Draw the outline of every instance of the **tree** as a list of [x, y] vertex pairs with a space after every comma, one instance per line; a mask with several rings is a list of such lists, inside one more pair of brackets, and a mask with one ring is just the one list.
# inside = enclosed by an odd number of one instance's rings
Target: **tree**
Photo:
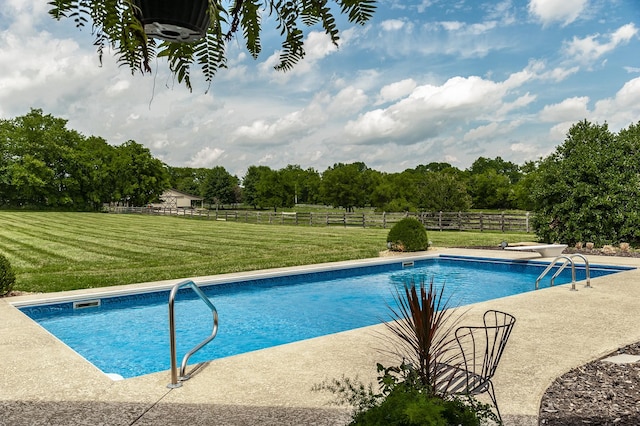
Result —
[[168, 170], [170, 182], [170, 186], [175, 189], [189, 194], [201, 196], [204, 198], [203, 186], [205, 182], [207, 175], [209, 169], [205, 168], [175, 167], [168, 167]]
[[250, 166], [247, 171], [243, 179], [243, 194], [245, 202], [255, 208], [259, 208], [272, 207], [276, 212], [278, 207], [292, 207], [294, 204], [294, 191], [293, 182], [287, 182], [284, 170], [277, 171], [273, 170], [267, 166]]
[[323, 172], [322, 177], [322, 183], [320, 188], [322, 197], [325, 202], [336, 207], [340, 206], [344, 208], [348, 211], [353, 211], [353, 207], [363, 207], [370, 202], [370, 196], [380, 179], [380, 173], [369, 169], [362, 161], [350, 164], [337, 163]]
[[539, 161], [529, 161], [520, 167], [522, 176], [518, 182], [512, 186], [512, 190], [509, 196], [509, 201], [511, 205], [517, 209], [530, 211], [535, 209], [531, 194], [536, 180]]
[[78, 196], [87, 208], [93, 210], [99, 210], [103, 204], [110, 202], [115, 188], [115, 177], [114, 172], [111, 167], [114, 159], [116, 148], [110, 145], [103, 138], [91, 136], [85, 139], [81, 140], [78, 146], [79, 150], [76, 156], [76, 169], [78, 173], [77, 179], [78, 185]]
[[418, 205], [421, 210], [434, 212], [445, 211], [467, 211], [471, 206], [471, 198], [467, 191], [465, 184], [458, 178], [454, 174], [445, 172], [428, 172], [420, 183], [421, 195], [420, 200]]
[[130, 140], [116, 148], [112, 171], [115, 177], [115, 187], [112, 200], [131, 206], [142, 206], [158, 200], [163, 192], [169, 185], [169, 176], [165, 165], [159, 160], [154, 158], [148, 149], [134, 141]]
[[512, 186], [508, 176], [500, 174], [494, 169], [489, 169], [481, 173], [472, 174], [468, 180], [467, 186], [472, 200], [472, 206], [477, 209], [506, 209], [511, 207], [510, 202], [511, 188]]
[[538, 236], [545, 241], [571, 244], [590, 241], [598, 245], [625, 242], [637, 244], [640, 240], [640, 123], [622, 130], [616, 135], [610, 131], [607, 124], [599, 125], [584, 120], [575, 124], [571, 127], [563, 144], [558, 147], [555, 152], [541, 162], [533, 187], [532, 196], [535, 208], [534, 227]]
[[0, 120], [0, 146], [3, 151], [0, 165], [3, 176], [1, 180], [5, 195], [3, 203], [24, 207], [30, 206], [71, 207], [79, 202], [78, 180], [81, 176], [77, 166], [77, 154], [83, 137], [78, 133], [66, 128], [66, 120], [43, 114], [41, 109], [32, 109], [28, 114], [11, 120]]
[[294, 195], [292, 183], [285, 180], [285, 176], [283, 172], [274, 170], [267, 168], [261, 173], [260, 178], [256, 187], [257, 195], [258, 205], [262, 207], [272, 207], [275, 213], [278, 207], [292, 207], [294, 204]]
[[[261, 39], [262, 23], [267, 17], [274, 16], [275, 25], [283, 38], [279, 62], [275, 68], [279, 70], [289, 70], [305, 56], [302, 26], [320, 25], [336, 46], [340, 37], [333, 10], [326, 1], [293, 0], [289, 1], [269, 0], [232, 1], [227, 7], [219, 0], [206, 0], [208, 7], [208, 26], [203, 37], [192, 43], [181, 43], [174, 41], [157, 41], [148, 37], [145, 31], [150, 31], [143, 24], [141, 0], [52, 0], [50, 13], [55, 19], [72, 18], [78, 28], [83, 28], [89, 21], [95, 38], [98, 54], [101, 60], [105, 47], [114, 51], [119, 63], [127, 65], [132, 72], [151, 72], [149, 61], [155, 57], [167, 57], [170, 69], [180, 82], [191, 88], [190, 75], [192, 65], [197, 63], [208, 82], [212, 80], [218, 69], [226, 67], [226, 45], [240, 33], [251, 56], [257, 59], [262, 49]], [[335, 0], [342, 14], [346, 15], [349, 22], [363, 25], [372, 17], [375, 10], [375, 0]]]
[[499, 156], [494, 159], [479, 157], [466, 172], [467, 178], [467, 189], [472, 198], [472, 206], [475, 208], [504, 209], [512, 208], [513, 193], [513, 186], [521, 179], [522, 175], [518, 165], [504, 160]]
[[238, 185], [238, 178], [231, 175], [223, 166], [217, 166], [212, 169], [208, 170], [206, 176], [203, 186], [203, 198], [213, 204], [215, 203], [218, 208], [220, 204], [232, 204], [236, 202], [236, 193], [235, 189]]
[[320, 175], [315, 169], [311, 168], [304, 170], [298, 165], [287, 165], [286, 167], [280, 170], [285, 184], [290, 188], [287, 189], [293, 192], [294, 204], [302, 203], [313, 204], [317, 203], [320, 194], [318, 194], [321, 181]]
[[250, 166], [242, 180], [243, 188], [243, 198], [245, 203], [252, 206], [253, 206], [255, 210], [258, 206], [258, 191], [257, 187], [260, 179], [261, 174], [265, 172], [270, 167], [264, 166]]
[[519, 166], [515, 163], [503, 160], [500, 156], [493, 159], [489, 159], [484, 157], [479, 157], [468, 170], [471, 175], [486, 173], [493, 169], [497, 174], [509, 177], [510, 183], [515, 184], [522, 176]]

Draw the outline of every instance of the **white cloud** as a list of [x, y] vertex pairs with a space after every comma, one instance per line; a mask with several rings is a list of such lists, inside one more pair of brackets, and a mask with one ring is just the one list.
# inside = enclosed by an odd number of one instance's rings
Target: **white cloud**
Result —
[[589, 98], [585, 96], [583, 97], [574, 97], [566, 99], [559, 103], [545, 106], [539, 114], [539, 120], [546, 122], [553, 122], [578, 121], [587, 118], [590, 114], [587, 106], [589, 102]]
[[589, 0], [530, 0], [528, 7], [530, 13], [545, 25], [556, 22], [563, 22], [563, 25], [568, 25], [577, 19], [587, 6]]
[[445, 30], [450, 31], [457, 31], [463, 28], [465, 24], [463, 22], [457, 21], [442, 21], [444, 22], [440, 22], [440, 24]]
[[189, 162], [189, 167], [199, 168], [204, 167], [213, 167], [218, 159], [226, 152], [222, 149], [218, 148], [205, 147], [194, 155]]
[[380, 23], [381, 26], [384, 31], [397, 31], [403, 28], [405, 24], [405, 22], [401, 20], [397, 19], [389, 19], [391, 20], [386, 20]]
[[409, 78], [384, 86], [380, 89], [380, 93], [378, 97], [377, 105], [380, 104], [396, 100], [409, 94], [413, 91], [417, 84], [413, 79]]
[[[583, 38], [574, 37], [572, 41], [565, 43], [564, 49], [567, 55], [582, 63], [591, 63], [605, 54], [610, 52], [620, 45], [627, 43], [638, 34], [638, 30], [632, 22], [619, 28], [612, 33], [604, 36], [597, 34], [587, 36]], [[604, 39], [608, 41], [599, 41], [599, 39]]]
[[[280, 63], [280, 57], [281, 51], [277, 50], [264, 61], [260, 64], [259, 68], [263, 74], [268, 76], [274, 81], [284, 84], [291, 80], [292, 77], [297, 77], [301, 75], [309, 74], [313, 72], [317, 63], [330, 54], [335, 53], [338, 49], [333, 43], [328, 35], [324, 32], [312, 31], [307, 36], [304, 42], [305, 57], [290, 70], [286, 72], [274, 71], [274, 67]], [[346, 31], [341, 34], [339, 45], [344, 45], [349, 38], [345, 36]]]
[[626, 127], [630, 124], [638, 122], [638, 117], [640, 117], [640, 104], [637, 99], [640, 99], [640, 77], [637, 77], [625, 83], [623, 87], [616, 93], [614, 97], [600, 100], [596, 102], [593, 114], [595, 120], [602, 122], [607, 121], [613, 129], [618, 129]]
[[468, 24], [463, 22], [457, 21], [442, 21], [438, 23], [442, 28], [448, 32], [453, 33], [458, 36], [463, 35], [471, 36], [480, 35], [488, 32], [496, 28], [498, 23], [492, 20], [478, 23]]
[[487, 18], [491, 20], [496, 20], [500, 21], [504, 25], [511, 25], [517, 22], [515, 10], [511, 0], [505, 0], [495, 4], [489, 4], [485, 6], [488, 10], [487, 14]]
[[576, 122], [572, 121], [566, 121], [557, 124], [550, 129], [549, 134], [551, 140], [556, 144], [562, 143], [562, 142], [566, 137], [570, 128]]
[[499, 124], [496, 121], [487, 125], [477, 127], [468, 131], [463, 138], [464, 141], [472, 141], [480, 139], [485, 139], [494, 136], [498, 131]]
[[563, 81], [570, 76], [576, 74], [579, 70], [579, 66], [573, 66], [575, 67], [567, 68], [557, 67], [552, 70], [544, 72], [540, 76], [541, 79], [547, 80], [551, 80], [557, 82]]
[[[510, 89], [517, 86], [510, 80], [498, 83], [475, 76], [470, 77], [453, 77], [440, 86], [428, 85], [417, 86], [410, 94], [387, 108], [373, 110], [360, 115], [357, 119], [349, 121], [345, 127], [345, 131], [355, 143], [372, 143], [382, 140], [388, 140], [404, 146], [436, 137], [445, 129], [454, 128], [472, 120], [492, 116], [503, 106], [504, 98]], [[531, 101], [531, 97], [526, 95], [517, 102], [525, 104]]]
[[504, 116], [509, 113], [513, 111], [521, 109], [525, 107], [534, 102], [538, 97], [527, 92], [526, 94], [519, 97], [513, 102], [505, 102], [497, 111], [497, 116]]
[[510, 150], [514, 152], [521, 153], [529, 154], [531, 153], [535, 153], [537, 149], [534, 145], [522, 143], [514, 143], [510, 145]]
[[331, 99], [327, 111], [327, 113], [333, 116], [342, 116], [355, 114], [368, 104], [368, 98], [363, 90], [352, 86], [348, 86], [337, 93], [335, 97]]

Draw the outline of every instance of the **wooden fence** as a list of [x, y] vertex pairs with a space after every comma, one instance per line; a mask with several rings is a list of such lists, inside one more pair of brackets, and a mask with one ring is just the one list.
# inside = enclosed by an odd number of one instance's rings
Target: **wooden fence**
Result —
[[532, 232], [530, 221], [531, 217], [530, 213], [518, 214], [462, 212], [381, 213], [369, 212], [361, 213], [317, 212], [289, 212], [216, 210], [136, 207], [121, 207], [109, 206], [106, 210], [111, 213], [126, 214], [141, 214], [181, 216], [211, 220], [241, 222], [247, 223], [310, 226], [334, 226], [376, 228], [389, 228], [403, 218], [408, 217], [417, 217], [429, 230], [484, 231], [517, 232]]

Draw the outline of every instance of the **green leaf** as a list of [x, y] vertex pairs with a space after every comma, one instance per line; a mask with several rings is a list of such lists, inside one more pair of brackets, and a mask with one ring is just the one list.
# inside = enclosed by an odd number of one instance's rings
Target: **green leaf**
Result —
[[[72, 20], [78, 28], [83, 28], [91, 22], [92, 34], [95, 38], [94, 42], [101, 64], [105, 46], [109, 46], [114, 52], [120, 65], [129, 67], [132, 72], [151, 73], [150, 60], [157, 56], [169, 57], [169, 68], [179, 81], [191, 89], [190, 75], [192, 64], [197, 63], [209, 84], [219, 69], [226, 66], [226, 45], [241, 28], [247, 50], [255, 60], [262, 51], [261, 41], [262, 17], [264, 13], [275, 16], [276, 27], [284, 37], [279, 64], [274, 68], [284, 71], [289, 70], [304, 57], [304, 33], [300, 28], [301, 24], [309, 27], [321, 22], [324, 30], [336, 46], [340, 36], [336, 21], [326, 0], [234, 0], [230, 7], [230, 22], [226, 22], [229, 15], [220, 0], [208, 0], [210, 21], [206, 36], [190, 44], [187, 48], [169, 47], [164, 43], [160, 43], [160, 53], [155, 50], [159, 47], [154, 40], [148, 40], [141, 22], [140, 11], [131, 0], [51, 0], [49, 13], [55, 19], [67, 18]], [[371, 18], [375, 9], [375, 0], [340, 0], [338, 4], [351, 22], [363, 24]]]

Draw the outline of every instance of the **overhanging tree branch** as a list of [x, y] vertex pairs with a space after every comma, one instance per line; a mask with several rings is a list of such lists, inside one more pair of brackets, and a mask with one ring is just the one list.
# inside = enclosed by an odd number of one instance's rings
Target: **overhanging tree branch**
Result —
[[[211, 82], [219, 69], [226, 67], [226, 44], [240, 32], [252, 57], [257, 58], [261, 51], [262, 10], [269, 16], [274, 15], [283, 40], [280, 61], [274, 68], [284, 71], [291, 69], [305, 56], [303, 26], [309, 27], [320, 24], [336, 46], [339, 39], [339, 33], [332, 10], [327, 0], [234, 0], [225, 4], [220, 0], [51, 0], [49, 13], [55, 20], [72, 19], [77, 27], [81, 29], [90, 24], [95, 38], [94, 44], [101, 62], [105, 45], [114, 51], [120, 65], [128, 66], [132, 73], [140, 72], [144, 74], [150, 72], [149, 61], [155, 57], [167, 57], [171, 72], [191, 90], [191, 67], [195, 65], [200, 67], [206, 81]], [[160, 25], [149, 22], [150, 18], [144, 15], [146, 1], [154, 1], [153, 8], [157, 9], [160, 2], [168, 8], [182, 8], [203, 6], [206, 10], [205, 28], [202, 33], [187, 24], [188, 31], [175, 22], [175, 13]], [[333, 0], [340, 13], [346, 15], [349, 22], [363, 25], [371, 19], [376, 7], [376, 0]], [[163, 38], [159, 44], [152, 37]], [[190, 47], [183, 46], [186, 41]]]

